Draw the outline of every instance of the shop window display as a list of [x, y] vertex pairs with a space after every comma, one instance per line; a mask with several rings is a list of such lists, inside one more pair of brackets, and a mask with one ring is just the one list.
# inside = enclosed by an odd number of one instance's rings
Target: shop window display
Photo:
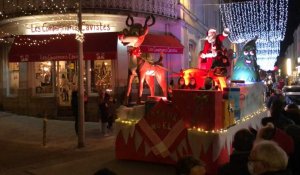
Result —
[[194, 67], [192, 66], [193, 58], [193, 57], [195, 53], [195, 43], [192, 41], [190, 41], [189, 44], [189, 61], [188, 59], [189, 63], [189, 67]]
[[97, 92], [100, 90], [111, 90], [112, 86], [112, 64], [111, 60], [96, 60], [91, 62], [91, 69], [92, 67], [91, 74], [91, 91], [93, 92]]
[[77, 80], [78, 78], [76, 72], [76, 61], [58, 61], [57, 63], [58, 75], [56, 76], [57, 78], [57, 85], [56, 85], [58, 89], [59, 103], [62, 106], [70, 106], [71, 104], [71, 99], [72, 89], [73, 91], [76, 86], [77, 88]]
[[52, 78], [53, 72], [53, 63], [49, 61], [45, 61], [47, 62], [36, 62], [35, 65], [35, 90], [36, 94], [42, 94], [49, 93], [53, 93], [53, 82]]
[[19, 87], [19, 73], [20, 75], [19, 63], [9, 63], [9, 95], [17, 95]]

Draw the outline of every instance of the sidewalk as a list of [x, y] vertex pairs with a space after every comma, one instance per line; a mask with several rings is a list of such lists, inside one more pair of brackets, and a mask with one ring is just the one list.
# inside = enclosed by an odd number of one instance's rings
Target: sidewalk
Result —
[[[115, 157], [114, 148], [115, 136], [113, 135], [106, 137], [102, 136], [100, 130], [100, 123], [92, 122], [85, 122], [85, 147], [81, 149], [77, 149], [77, 138], [74, 127], [74, 121], [47, 120], [47, 147], [43, 150], [43, 119], [4, 112], [0, 112], [0, 142], [9, 143], [9, 142], [16, 143], [16, 149], [20, 149], [22, 144], [31, 144], [36, 151], [25, 155], [25, 157], [16, 157], [8, 153], [6, 156], [10, 156], [9, 161], [20, 165], [10, 169], [5, 169], [5, 165], [10, 167], [10, 163], [5, 163], [3, 173], [0, 168], [0, 174], [11, 175], [64, 175], [68, 174], [75, 175], [92, 175], [98, 170], [102, 168], [108, 168], [120, 175], [129, 175], [133, 174], [142, 175], [156, 175], [175, 174], [173, 167], [169, 165], [148, 163], [146, 162], [120, 160], [116, 160]], [[40, 153], [40, 150], [50, 151], [45, 156], [41, 155], [40, 157], [35, 156], [36, 153]], [[28, 164], [21, 162], [28, 161], [28, 155], [31, 160]], [[3, 155], [2, 161], [6, 161], [5, 156]], [[36, 157], [42, 160], [34, 160]]]
[[[0, 140], [12, 142], [29, 144], [38, 145], [43, 145], [43, 118], [39, 118], [20, 115], [18, 115], [6, 112], [0, 112]], [[77, 143], [78, 139], [75, 133], [74, 125], [74, 121], [48, 120], [47, 119], [46, 132], [46, 146], [49, 148], [59, 148], [68, 149], [77, 147]], [[84, 149], [97, 149], [98, 144], [100, 138], [103, 138], [100, 131], [100, 123], [94, 122], [85, 122], [85, 142], [86, 144]]]

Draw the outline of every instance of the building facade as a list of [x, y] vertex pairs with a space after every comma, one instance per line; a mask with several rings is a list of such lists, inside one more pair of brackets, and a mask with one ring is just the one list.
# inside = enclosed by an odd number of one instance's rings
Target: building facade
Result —
[[[86, 120], [91, 121], [98, 121], [99, 89], [108, 91], [121, 102], [126, 89], [128, 69], [128, 57], [127, 48], [118, 41], [117, 34], [127, 27], [125, 22], [129, 13], [133, 16], [134, 22], [144, 24], [146, 16], [153, 14], [156, 19], [155, 25], [151, 26], [149, 37], [145, 39], [145, 53], [152, 59], [159, 58], [159, 52], [164, 51], [163, 65], [168, 69], [168, 83], [174, 78], [173, 74], [178, 73], [180, 70], [198, 66], [198, 54], [202, 47], [208, 28], [212, 27], [220, 31], [220, 16], [218, 8], [218, 1], [200, 0], [167, 0], [84, 0], [82, 6], [83, 31], [85, 36], [84, 47], [84, 61], [85, 65], [84, 84], [88, 97], [88, 102], [86, 108]], [[0, 109], [26, 115], [37, 116], [46, 115], [50, 118], [62, 119], [71, 118], [71, 92], [77, 85], [77, 57], [77, 43], [75, 39], [77, 31], [77, 15], [78, 5], [72, 0], [20, 0], [16, 1], [4, 1], [0, 3], [1, 18], [0, 25], [1, 44], [0, 65]], [[157, 40], [164, 35], [171, 42], [170, 47], [158, 42], [147, 45], [147, 40]], [[132, 94], [137, 94], [137, 89], [133, 88]], [[149, 93], [146, 87], [145, 94]]]

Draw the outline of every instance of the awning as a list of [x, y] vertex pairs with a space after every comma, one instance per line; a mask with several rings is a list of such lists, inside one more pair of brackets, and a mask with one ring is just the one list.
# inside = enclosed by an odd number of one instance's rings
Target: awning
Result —
[[142, 52], [151, 53], [159, 53], [161, 52], [169, 54], [182, 54], [183, 52], [184, 47], [180, 42], [178, 39], [171, 35], [163, 35], [149, 34], [147, 35], [146, 35], [145, 39], [141, 46], [141, 50]]
[[[9, 55], [9, 62], [24, 62], [47, 61], [70, 60], [76, 60], [78, 57], [78, 43], [74, 35], [66, 35], [62, 36], [56, 35], [21, 35], [15, 37], [14, 42], [10, 50]], [[83, 45], [84, 59], [86, 60], [109, 59], [117, 59], [117, 43], [118, 37], [116, 32], [110, 32], [108, 33], [89, 33], [84, 35], [85, 37]], [[40, 44], [38, 45], [32, 45], [32, 43]]]

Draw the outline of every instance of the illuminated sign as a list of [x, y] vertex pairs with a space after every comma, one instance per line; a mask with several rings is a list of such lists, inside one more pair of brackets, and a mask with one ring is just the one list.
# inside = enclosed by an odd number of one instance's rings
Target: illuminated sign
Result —
[[[34, 35], [53, 34], [72, 34], [77, 33], [78, 29], [78, 26], [73, 24], [54, 24], [45, 22], [43, 23], [39, 23], [27, 24], [26, 30], [26, 34]], [[100, 22], [91, 24], [85, 23], [83, 21], [82, 29], [83, 33], [95, 33], [112, 32], [117, 31], [115, 26], [109, 23]]]

